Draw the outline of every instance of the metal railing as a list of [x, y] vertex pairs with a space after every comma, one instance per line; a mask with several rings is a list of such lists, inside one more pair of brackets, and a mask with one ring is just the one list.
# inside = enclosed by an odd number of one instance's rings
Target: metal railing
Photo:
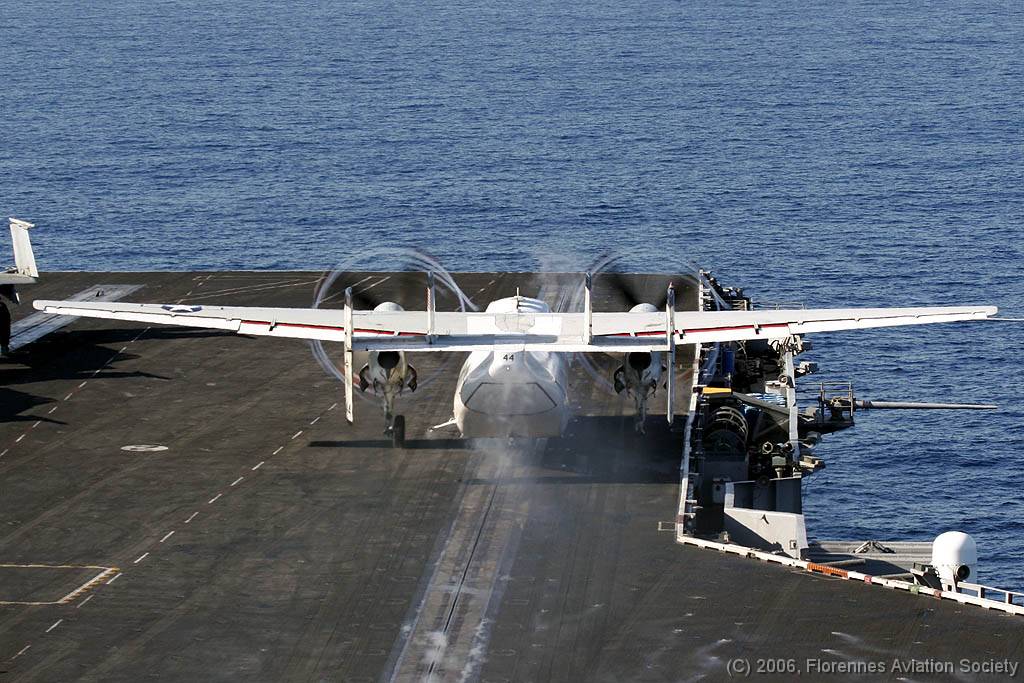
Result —
[[[1024, 605], [1024, 592], [1015, 591], [979, 584], [965, 582], [961, 582], [954, 587], [946, 586], [947, 590], [952, 590], [962, 594], [973, 595], [981, 599], [988, 600], [993, 600], [1002, 603], [1013, 605]], [[974, 593], [965, 593], [965, 590], [970, 591]], [[997, 600], [993, 594], [1001, 599]]]

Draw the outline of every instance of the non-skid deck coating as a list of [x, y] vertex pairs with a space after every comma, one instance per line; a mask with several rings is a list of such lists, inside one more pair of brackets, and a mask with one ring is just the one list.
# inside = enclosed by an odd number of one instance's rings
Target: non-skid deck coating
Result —
[[[656, 681], [723, 680], [731, 657], [854, 659], [1021, 660], [1024, 625], [1019, 618], [821, 577], [676, 545], [657, 523], [675, 519], [681, 438], [652, 414], [645, 439], [634, 436], [629, 405], [575, 368], [571, 388], [580, 415], [565, 438], [530, 443], [466, 442], [427, 429], [450, 418], [452, 392], [461, 358], [427, 354], [413, 359], [425, 384], [400, 409], [408, 418], [409, 449], [395, 452], [383, 441], [377, 406], [360, 399], [354, 428], [344, 423], [339, 383], [318, 366], [305, 343], [120, 322], [81, 320], [21, 350], [0, 366], [0, 564], [116, 567], [117, 571], [64, 605], [0, 605], [0, 681], [251, 680], [341, 681], [378, 680]], [[318, 273], [50, 273], [23, 298], [64, 298], [97, 284], [143, 284], [130, 301], [308, 306]], [[564, 301], [579, 277], [544, 278], [518, 274], [457, 274], [461, 287], [478, 303], [519, 291]], [[355, 287], [362, 306], [394, 298], [408, 308], [423, 307], [422, 274], [366, 274]], [[48, 598], [72, 583], [52, 571], [37, 581], [18, 573], [18, 585]], [[630, 304], [597, 280], [596, 310], [609, 310]], [[637, 287], [656, 300], [670, 277], [636, 277]], [[680, 295], [680, 309], [696, 306], [692, 287]], [[124, 451], [130, 445], [166, 446], [161, 451]], [[15, 319], [33, 311], [23, 304]]]

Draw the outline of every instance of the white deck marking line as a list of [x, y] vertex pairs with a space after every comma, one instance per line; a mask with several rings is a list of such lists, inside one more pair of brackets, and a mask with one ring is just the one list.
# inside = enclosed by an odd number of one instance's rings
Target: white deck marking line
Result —
[[120, 350], [119, 353], [122, 353], [127, 350], [127, 346], [123, 346]]
[[145, 552], [145, 553], [135, 560], [134, 559], [133, 564], [137, 564], [146, 558], [149, 554], [149, 552]]
[[391, 278], [391, 276], [385, 276], [380, 280], [374, 283], [369, 285], [360, 291], [360, 293], [365, 292], [383, 283]]
[[38, 427], [41, 423], [41, 421], [38, 421], [34, 423], [31, 428], [34, 429]]
[[172, 536], [175, 532], [173, 529], [172, 531], [168, 532], [164, 537], [160, 539], [159, 543], [163, 543]]
[[[364, 282], [373, 278], [374, 276], [371, 275], [364, 278], [349, 286], [355, 291], [355, 287]], [[343, 291], [325, 297], [320, 303], [323, 303], [342, 295]]]
[[320, 416], [318, 416], [309, 423], [310, 425], [314, 425], [315, 424], [321, 419]]
[[222, 497], [223, 493], [218, 493], [217, 495], [208, 501], [208, 504], [212, 504]]
[[20, 442], [21, 441], [25, 438], [26, 434], [23, 434], [17, 438], [15, 442], [16, 443]]
[[0, 457], [2, 457], [8, 453], [9, 449], [4, 449], [3, 452], [0, 452]]
[[76, 609], [80, 609], [83, 606], [90, 600], [95, 596], [93, 595], [89, 595], [82, 601], [76, 606]]
[[23, 648], [16, 654], [11, 658], [13, 659], [18, 657], [25, 653], [31, 646], [31, 644], [28, 644]]
[[300, 430], [294, 434], [291, 438], [291, 440], [294, 440], [303, 433], [303, 430]]
[[199, 513], [200, 512], [196, 511], [187, 519], [186, 519], [184, 523], [187, 524], [191, 522]]
[[77, 387], [80, 389], [85, 387], [87, 383], [87, 380], [80, 383], [81, 384]]
[[235, 480], [230, 486], [233, 487], [240, 483], [244, 478], [244, 476], [241, 476]]
[[48, 628], [45, 632], [48, 633], [55, 629], [56, 628], [62, 623], [63, 619], [60, 619], [57, 621]]
[[250, 469], [253, 471], [254, 471], [260, 468], [265, 462], [266, 461], [262, 461]]
[[284, 448], [283, 446], [279, 446], [273, 453], [272, 455], [276, 455]]
[[121, 576], [122, 576], [123, 572], [120, 572], [106, 582], [106, 586], [111, 584], [115, 581]]
[[102, 581], [111, 575], [117, 572], [117, 568], [110, 568], [90, 567], [93, 568], [99, 568], [103, 570], [91, 579], [70, 592], [55, 603], [50, 604], [68, 604], [81, 594], [90, 590]]
[[71, 397], [72, 399], [73, 393], [70, 393], [62, 400], [66, 401], [70, 400]]
[[[249, 293], [260, 291], [299, 287], [318, 284], [319, 279], [314, 280], [298, 279], [288, 279], [270, 282], [261, 282], [211, 291], [207, 291], [197, 297], [193, 300], [208, 299], [212, 297], [228, 294]], [[189, 296], [191, 292], [184, 296]]]
[[333, 403], [327, 410], [329, 411], [334, 409], [336, 408], [338, 404], [337, 403]]
[[48, 412], [48, 414], [51, 414], [56, 411], [57, 407], [58, 406], [53, 406]]

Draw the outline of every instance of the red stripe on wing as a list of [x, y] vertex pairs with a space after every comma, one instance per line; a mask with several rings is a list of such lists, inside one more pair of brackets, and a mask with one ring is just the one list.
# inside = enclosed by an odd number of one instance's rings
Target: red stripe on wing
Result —
[[[344, 328], [337, 326], [280, 322], [272, 324], [275, 327], [287, 327], [309, 329], [318, 329], [344, 332]], [[361, 329], [357, 328], [353, 330], [353, 334], [370, 334], [382, 336], [417, 336], [423, 336], [425, 334], [409, 332], [398, 332], [382, 330]], [[241, 324], [258, 325], [263, 325], [271, 327], [272, 323], [268, 321], [242, 320]]]

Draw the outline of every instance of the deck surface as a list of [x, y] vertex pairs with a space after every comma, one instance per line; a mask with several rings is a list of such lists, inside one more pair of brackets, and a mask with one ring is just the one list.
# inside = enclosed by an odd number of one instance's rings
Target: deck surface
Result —
[[[319, 366], [306, 343], [110, 321], [79, 320], [21, 349], [0, 367], [0, 566], [0, 601], [56, 604], [0, 604], [0, 681], [283, 680], [683, 681], [724, 679], [729, 658], [983, 660], [1024, 658], [1024, 623], [1017, 618], [675, 545], [657, 523], [675, 519], [681, 437], [654, 414], [645, 439], [634, 435], [629, 405], [575, 365], [570, 390], [578, 415], [564, 438], [530, 442], [464, 441], [427, 428], [448, 420], [461, 355], [428, 354], [413, 359], [423, 384], [399, 407], [408, 419], [409, 448], [395, 451], [384, 441], [378, 405], [360, 397], [354, 427], [344, 423], [339, 382]], [[97, 284], [142, 284], [127, 301], [309, 306], [319, 274], [294, 272], [216, 273], [49, 273], [22, 297], [63, 299]], [[512, 274], [460, 274], [455, 278], [478, 304], [519, 291], [564, 304], [579, 278]], [[423, 307], [421, 274], [367, 274], [355, 289], [363, 306], [391, 298], [411, 309]], [[597, 281], [594, 308], [609, 311], [631, 303]], [[635, 276], [635, 290], [656, 301], [670, 277]], [[696, 306], [691, 287], [679, 296], [679, 309]], [[597, 363], [606, 374], [615, 366], [608, 358]], [[22, 304], [15, 320], [34, 312]]]

